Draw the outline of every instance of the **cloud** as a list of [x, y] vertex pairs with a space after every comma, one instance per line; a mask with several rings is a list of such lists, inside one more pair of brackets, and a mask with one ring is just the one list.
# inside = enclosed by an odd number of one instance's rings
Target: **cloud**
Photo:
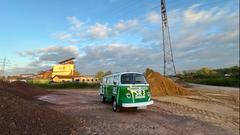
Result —
[[157, 24], [161, 22], [161, 15], [158, 13], [154, 11], [151, 12], [146, 15], [146, 20], [151, 23], [153, 24]]
[[226, 8], [224, 9], [226, 10], [223, 10], [217, 7], [212, 8], [209, 10], [199, 10], [197, 9], [201, 7], [201, 5], [200, 4], [196, 4], [190, 7], [185, 11], [184, 10], [183, 16], [185, 20], [185, 22], [189, 24], [190, 22], [190, 24], [197, 23], [201, 23], [199, 22], [205, 23], [205, 25], [211, 22], [215, 21], [221, 17], [226, 13], [230, 11]]
[[[177, 70], [194, 69], [199, 68], [203, 66], [218, 67], [223, 67], [231, 65], [237, 64], [239, 60], [238, 55], [239, 57], [239, 13], [232, 10], [227, 7], [221, 7], [201, 8], [202, 4], [197, 4], [184, 9], [178, 9], [172, 10], [168, 13], [168, 17], [171, 35], [172, 42], [172, 46], [174, 54]], [[153, 42], [160, 41], [162, 47], [161, 38], [162, 35], [160, 26], [158, 30], [154, 29], [155, 30], [149, 29], [144, 32], [142, 40], [143, 44]], [[157, 24], [160, 16], [155, 13], [150, 12], [146, 17], [149, 23], [153, 23]]]
[[8, 75], [12, 75], [25, 74], [36, 74], [41, 71], [47, 70], [51, 68], [51, 66], [45, 66], [47, 65], [42, 66], [40, 65], [36, 65], [38, 66], [33, 67], [35, 66], [15, 66], [6, 71], [7, 76]]
[[17, 53], [21, 56], [29, 57], [41, 63], [53, 62], [57, 62], [64, 59], [71, 57], [79, 57], [79, 55], [78, 48], [75, 46], [48, 46], [50, 47], [36, 49], [28, 50], [27, 50], [23, 52]]
[[115, 30], [120, 31], [126, 30], [137, 26], [139, 22], [137, 19], [132, 19], [134, 20], [130, 20], [124, 21], [123, 20], [119, 21], [116, 25], [115, 23], [114, 29], [115, 27]]
[[161, 65], [160, 61], [157, 61], [162, 58], [161, 57], [159, 51], [161, 50], [154, 48], [147, 48], [130, 44], [116, 43], [111, 44], [94, 46], [88, 46], [84, 49], [85, 53], [85, 55], [81, 57], [77, 60], [77, 64], [79, 65], [79, 70], [84, 73], [92, 73], [96, 72], [100, 70], [110, 70], [114, 72], [125, 71], [137, 71], [142, 72], [148, 67], [157, 68]]
[[84, 23], [79, 20], [76, 16], [69, 16], [71, 17], [67, 17], [67, 19], [70, 23], [71, 25], [70, 30], [71, 31], [67, 30], [64, 32], [59, 32], [52, 34], [55, 39], [63, 41], [66, 41], [70, 43], [75, 44], [81, 41], [82, 40], [92, 40], [107, 39], [112, 37], [116, 37], [124, 32], [136, 27], [139, 25], [139, 21], [138, 19], [122, 20], [121, 20], [117, 23], [110, 26], [106, 24], [103, 24], [98, 22], [93, 25], [89, 25], [88, 23]]
[[[85, 25], [76, 26], [72, 24], [75, 28], [80, 27], [80, 29], [71, 31], [72, 37], [68, 39], [66, 35], [66, 40], [74, 39], [73, 42], [86, 38], [95, 41], [102, 39], [110, 40], [112, 37], [116, 37], [115, 43], [106, 43], [101, 42], [90, 46], [81, 46], [81, 50], [76, 46], [52, 46], [44, 48], [23, 51], [17, 53], [21, 56], [31, 57], [32, 59], [27, 68], [28, 70], [31, 66], [36, 71], [37, 66], [41, 69], [45, 65], [46, 67], [53, 63], [69, 57], [76, 57], [77, 69], [84, 74], [93, 74], [100, 70], [112, 70], [113, 72], [128, 71], [136, 71], [143, 72], [144, 69], [148, 67], [161, 71], [163, 66], [162, 38], [161, 26], [160, 28], [161, 16], [156, 12], [149, 12], [146, 15], [144, 20], [138, 20], [134, 19], [118, 21], [116, 24], [107, 25], [107, 24], [96, 23], [92, 25], [85, 24]], [[173, 53], [177, 70], [195, 69], [203, 66], [218, 67], [233, 65], [237, 64], [239, 61], [239, 12], [231, 10], [227, 7], [218, 8], [218, 7], [205, 8], [201, 4], [197, 4], [184, 9], [169, 10], [168, 15], [168, 19], [170, 28], [172, 43]], [[130, 43], [124, 43], [123, 34], [134, 28], [135, 32], [131, 36], [138, 36], [139, 41], [134, 38], [134, 42]], [[144, 26], [140, 24], [147, 20], [148, 24]], [[73, 20], [77, 19], [80, 22], [77, 18], [72, 17]], [[64, 33], [60, 36], [64, 37]]]
[[143, 36], [142, 41], [144, 43], [155, 42], [159, 42], [157, 43], [162, 42], [162, 34], [160, 30], [161, 29], [155, 29], [153, 30], [146, 30], [143, 32]]
[[30, 58], [28, 63], [24, 66], [15, 66], [10, 69], [8, 74], [12, 74], [29, 73], [36, 73], [42, 70], [46, 70], [52, 67], [52, 65], [58, 63], [58, 62], [71, 57], [79, 58], [81, 54], [76, 46], [65, 46], [53, 45], [48, 47], [35, 49], [26, 50], [22, 52], [17, 52], [18, 55], [22, 57], [25, 57]]
[[63, 40], [70, 39], [72, 36], [73, 35], [65, 32], [58, 32], [60, 33], [55, 33], [54, 32], [53, 37], [58, 40]]
[[154, 46], [146, 48], [147, 47], [138, 46], [134, 44], [112, 43], [113, 44], [108, 44], [92, 46], [87, 46], [83, 48], [80, 53], [79, 49], [75, 46], [52, 46], [44, 48], [35, 49], [23, 51], [20, 56], [30, 57], [31, 61], [27, 65], [23, 67], [16, 67], [13, 69], [19, 73], [26, 73], [26, 68], [28, 71], [27, 73], [35, 73], [39, 71], [49, 69], [54, 64], [60, 61], [70, 57], [75, 57], [76, 59], [77, 70], [78, 70], [84, 74], [93, 74], [100, 70], [110, 70], [114, 72], [125, 71], [137, 71], [142, 72], [148, 67], [152, 68], [157, 69], [161, 66], [161, 56], [159, 47]]
[[90, 37], [94, 38], [101, 39], [109, 37], [110, 31], [111, 33], [111, 28], [107, 27], [106, 23], [105, 25], [98, 23], [97, 23], [93, 26], [91, 26], [88, 30], [88, 34], [89, 32]]
[[125, 20], [127, 21], [122, 20], [117, 23], [111, 27], [106, 24], [96, 23], [95, 25], [91, 26], [90, 25], [87, 31], [90, 37], [94, 39], [103, 39], [119, 36], [120, 32], [128, 31], [128, 30], [133, 28], [137, 26], [138, 26], [139, 22], [137, 19], [134, 19], [130, 20]]
[[66, 17], [69, 22], [72, 26], [72, 29], [76, 29], [76, 30], [81, 28], [81, 27], [84, 23], [79, 20], [76, 16], [70, 16]]

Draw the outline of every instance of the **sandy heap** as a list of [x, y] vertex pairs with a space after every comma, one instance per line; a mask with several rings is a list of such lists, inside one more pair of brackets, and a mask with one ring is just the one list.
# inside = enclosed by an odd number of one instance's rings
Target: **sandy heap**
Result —
[[153, 96], [165, 96], [182, 95], [189, 95], [190, 93], [190, 92], [181, 86], [175, 83], [172, 80], [165, 77], [161, 75], [161, 74], [150, 69], [146, 69], [145, 74], [148, 83], [149, 83], [152, 95]]

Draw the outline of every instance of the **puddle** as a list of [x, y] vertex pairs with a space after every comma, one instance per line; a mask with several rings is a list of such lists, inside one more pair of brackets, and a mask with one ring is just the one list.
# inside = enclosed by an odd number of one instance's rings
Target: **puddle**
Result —
[[57, 99], [56, 96], [58, 95], [46, 95], [38, 97], [38, 99], [44, 101], [52, 103], [56, 103]]

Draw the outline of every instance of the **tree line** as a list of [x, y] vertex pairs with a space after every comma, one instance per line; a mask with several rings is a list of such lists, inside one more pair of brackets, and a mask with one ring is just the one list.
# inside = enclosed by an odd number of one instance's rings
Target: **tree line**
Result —
[[192, 71], [183, 71], [183, 74], [178, 74], [178, 76], [186, 81], [194, 83], [206, 84], [210, 85], [229, 86], [239, 87], [240, 69], [240, 67], [238, 66], [234, 66], [226, 68], [211, 69], [213, 68], [204, 67], [198, 70]]

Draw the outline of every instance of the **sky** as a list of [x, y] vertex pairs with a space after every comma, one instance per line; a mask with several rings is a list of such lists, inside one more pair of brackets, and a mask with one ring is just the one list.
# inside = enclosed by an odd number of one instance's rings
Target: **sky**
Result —
[[[147, 68], [151, 68], [162, 73], [163, 69], [163, 55], [160, 4], [160, 0], [73, 0], [0, 0], [0, 67], [5, 57], [7, 60], [5, 70], [5, 75], [12, 75], [24, 73], [34, 73], [51, 68], [53, 64], [70, 57], [76, 57], [76, 69], [82, 74], [94, 74], [98, 71], [105, 70], [103, 71], [111, 70], [112, 72], [133, 71], [143, 72]], [[171, 36], [173, 55], [177, 71], [192, 70], [203, 67], [220, 68], [238, 65], [239, 61], [239, 0], [166, 0], [169, 27]]]

